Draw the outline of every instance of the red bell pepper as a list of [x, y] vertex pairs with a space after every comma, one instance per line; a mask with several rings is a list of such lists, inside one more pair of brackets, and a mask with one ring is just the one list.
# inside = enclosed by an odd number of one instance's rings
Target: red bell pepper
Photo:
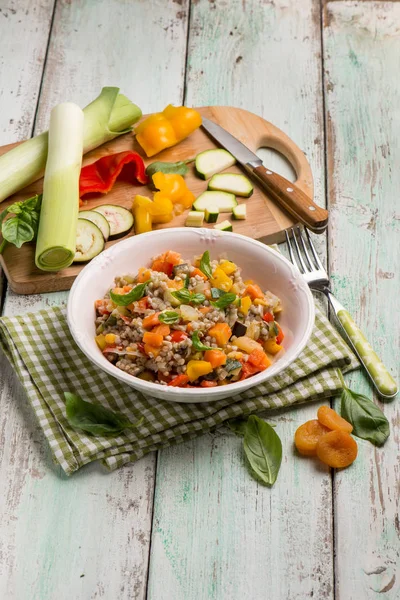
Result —
[[93, 163], [82, 168], [80, 175], [79, 188], [81, 197], [89, 193], [101, 193], [105, 194], [111, 190], [116, 180], [121, 174], [125, 180], [132, 184], [138, 183], [145, 184], [149, 181], [145, 171], [145, 165], [140, 155], [132, 151], [125, 151], [102, 157]]

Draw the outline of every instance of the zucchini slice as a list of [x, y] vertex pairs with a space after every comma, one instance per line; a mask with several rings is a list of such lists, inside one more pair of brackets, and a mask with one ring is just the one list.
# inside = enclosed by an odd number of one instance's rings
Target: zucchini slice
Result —
[[93, 210], [103, 215], [110, 225], [110, 239], [125, 236], [132, 228], [134, 221], [132, 213], [127, 209], [118, 205], [106, 204], [97, 207]]
[[100, 253], [104, 249], [105, 243], [103, 234], [99, 227], [87, 219], [82, 218], [78, 218], [76, 242], [76, 250], [74, 260], [74, 262], [86, 262], [92, 259]]
[[218, 173], [232, 166], [236, 163], [236, 159], [227, 151], [223, 149], [215, 149], [211, 150], [207, 150], [202, 152], [196, 156], [195, 163], [196, 172], [199, 177], [205, 180], [209, 178], [216, 173]]
[[91, 210], [79, 211], [79, 218], [86, 219], [92, 222], [99, 227], [103, 234], [105, 241], [107, 241], [110, 235], [110, 226], [106, 218], [99, 212], [94, 211]]
[[246, 219], [246, 205], [244, 204], [240, 204], [242, 205], [238, 205], [233, 209], [232, 213], [232, 218], [235, 220], [241, 220]]
[[214, 229], [217, 229], [223, 231], [228, 231], [232, 232], [233, 231], [232, 224], [227, 219], [219, 224], [214, 225]]
[[218, 208], [220, 212], [232, 212], [233, 208], [238, 204], [235, 198], [234, 194], [226, 192], [214, 191], [205, 191], [197, 198], [193, 204], [193, 208], [197, 211], [205, 211], [205, 209]]
[[185, 222], [185, 226], [190, 227], [202, 227], [204, 219], [205, 213], [202, 211], [189, 211]]
[[254, 190], [253, 186], [249, 179], [244, 175], [232, 173], [222, 173], [213, 175], [208, 184], [208, 190], [216, 190], [230, 192], [238, 196], [247, 198], [251, 196]]
[[214, 206], [210, 206], [210, 207], [205, 209], [205, 221], [208, 223], [216, 223], [218, 219], [219, 213], [219, 208]]

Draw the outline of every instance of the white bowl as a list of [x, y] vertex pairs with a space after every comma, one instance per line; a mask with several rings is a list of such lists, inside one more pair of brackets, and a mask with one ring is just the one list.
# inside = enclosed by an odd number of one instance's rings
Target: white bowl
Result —
[[[131, 237], [109, 248], [89, 263], [81, 272], [73, 284], [69, 297], [67, 311], [68, 324], [75, 341], [86, 356], [102, 370], [146, 395], [174, 402], [208, 402], [235, 395], [249, 388], [266, 381], [280, 373], [298, 357], [308, 342], [314, 323], [314, 301], [308, 286], [299, 272], [288, 260], [271, 248], [255, 240], [238, 234], [203, 228], [168, 228]], [[169, 249], [180, 252], [184, 258], [191, 259], [209, 249], [212, 260], [224, 253], [242, 268], [243, 279], [254, 279], [262, 288], [276, 294], [282, 301], [283, 309], [280, 320], [285, 336], [284, 342], [285, 352], [268, 369], [243, 381], [213, 388], [196, 389], [169, 387], [142, 380], [126, 373], [107, 361], [98, 348], [95, 341], [95, 322], [94, 301], [103, 297], [113, 284], [115, 276], [136, 273], [140, 266], [149, 266], [152, 257]]]

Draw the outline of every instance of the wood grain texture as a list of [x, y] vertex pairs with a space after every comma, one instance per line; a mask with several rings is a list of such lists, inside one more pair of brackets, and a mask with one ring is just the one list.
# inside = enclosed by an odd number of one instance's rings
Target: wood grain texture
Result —
[[[159, 454], [155, 495], [154, 519], [149, 579], [149, 600], [190, 599], [203, 600], [253, 600], [266, 597], [276, 600], [333, 599], [332, 502], [330, 473], [294, 455], [292, 445], [294, 431], [301, 422], [315, 417], [317, 406], [313, 405], [274, 415], [282, 441], [285, 455], [281, 473], [273, 489], [256, 485], [246, 471], [240, 449], [240, 440], [230, 435], [209, 435], [184, 445], [171, 448]], [[271, 2], [211, 2], [200, 0], [192, 3], [186, 98], [188, 105], [222, 103], [242, 107], [262, 115], [290, 134], [307, 155], [313, 168], [317, 203], [324, 204], [323, 131], [321, 89], [320, 37], [318, 3], [306, 0], [295, 3], [283, 0]]]
[[[301, 150], [280, 130], [260, 117], [242, 109], [212, 106], [197, 109], [202, 115], [218, 123], [236, 136], [248, 147], [254, 151], [262, 144], [268, 143], [290, 156], [297, 166], [298, 178], [296, 184], [308, 205], [313, 192], [312, 175], [310, 165]], [[21, 294], [30, 294], [70, 289], [74, 280], [85, 265], [76, 264], [55, 273], [48, 273], [36, 268], [34, 254], [35, 244], [25, 244], [19, 249], [12, 245], [7, 246], [0, 259], [10, 287], [15, 292]], [[237, 199], [247, 205], [247, 219], [233, 223], [234, 232], [270, 243], [276, 243], [284, 240], [284, 231], [295, 224], [296, 220], [275, 204], [261, 186], [254, 182], [254, 192], [249, 199]], [[207, 134], [201, 127], [176, 147], [168, 149], [157, 155], [156, 160], [175, 162], [194, 158], [199, 152], [220, 147]], [[117, 204], [131, 210], [133, 198], [137, 193], [151, 198], [153, 194], [151, 186], [135, 185], [119, 180], [110, 193], [103, 195], [98, 194], [96, 198], [84, 201], [83, 210], [90, 210], [102, 204]], [[143, 156], [146, 166], [155, 161], [154, 157], [148, 159], [132, 134], [126, 134], [86, 154], [83, 164], [88, 164], [107, 154], [131, 150], [138, 152]], [[43, 180], [39, 180], [2, 203], [3, 208], [14, 202], [24, 200], [43, 191]], [[207, 189], [208, 182], [196, 177], [194, 163], [185, 178], [188, 187], [196, 198]], [[185, 226], [188, 210], [180, 214], [167, 224], [153, 227], [155, 228]], [[242, 175], [243, 171], [237, 164], [226, 171]], [[0, 154], [9, 150], [9, 145], [0, 149]], [[219, 217], [219, 222], [223, 221], [228, 215], [224, 213]], [[107, 248], [121, 240], [107, 242]], [[316, 216], [324, 210], [317, 207]], [[204, 223], [204, 227], [213, 228], [213, 225]], [[134, 235], [134, 228], [129, 235]]]
[[[155, 456], [149, 455], [136, 464], [109, 475], [99, 466], [93, 465], [67, 480], [51, 463], [50, 455], [22, 391], [3, 359], [0, 366], [1, 410], [0, 477], [2, 492], [0, 502], [0, 597], [15, 600], [29, 598], [33, 600], [66, 600], [71, 598], [94, 599], [142, 600], [146, 593], [148, 552], [150, 535]], [[103, 85], [117, 84], [136, 102], [152, 112], [169, 102], [180, 104], [182, 99], [184, 62], [186, 42], [187, 2], [169, 3], [154, 1], [129, 3], [124, 0], [106, 0], [95, 4], [81, 1], [58, 2], [40, 101], [37, 130], [46, 128], [51, 107], [59, 101], [72, 100], [83, 105], [97, 95]], [[7, 292], [4, 312], [10, 315], [65, 302], [66, 293], [24, 297]], [[16, 48], [2, 46], [6, 63]], [[16, 22], [13, 37], [25, 35]], [[19, 48], [21, 64], [26, 60], [23, 46]], [[37, 11], [45, 3], [30, 1]], [[22, 108], [15, 119], [22, 119], [25, 113]], [[146, 56], [151, 57], [152, 63], [147, 62]]]
[[[329, 196], [331, 216], [330, 259], [333, 285], [338, 297], [352, 314], [395, 377], [399, 380], [400, 314], [398, 292], [400, 285], [400, 255], [398, 249], [400, 233], [400, 214], [398, 201], [400, 148], [398, 143], [400, 90], [398, 71], [400, 59], [400, 4], [383, 2], [334, 2], [327, 5], [324, 16], [324, 37], [328, 122]], [[400, 597], [399, 518], [400, 481], [399, 468], [400, 459], [398, 430], [400, 421], [399, 404], [397, 400], [384, 405], [380, 404], [391, 424], [391, 436], [383, 448], [377, 450], [367, 442], [359, 441], [359, 457], [350, 470], [335, 474], [336, 596], [338, 600], [380, 599], [394, 600]], [[372, 391], [365, 376], [360, 372], [351, 377], [351, 386], [372, 398]]]

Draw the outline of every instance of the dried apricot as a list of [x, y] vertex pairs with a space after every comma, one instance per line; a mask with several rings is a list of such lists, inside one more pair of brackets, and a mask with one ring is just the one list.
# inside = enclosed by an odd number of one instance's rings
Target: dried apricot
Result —
[[298, 428], [295, 433], [295, 437], [294, 441], [297, 449], [300, 453], [306, 456], [316, 456], [316, 449], [319, 438], [329, 432], [330, 430], [323, 425], [317, 420], [309, 420]]
[[333, 430], [319, 438], [316, 449], [316, 453], [319, 459], [324, 463], [334, 468], [343, 468], [348, 466], [354, 462], [358, 453], [358, 447], [356, 442], [350, 434], [340, 430]]
[[349, 433], [351, 433], [353, 429], [352, 425], [347, 421], [341, 417], [338, 413], [328, 406], [324, 405], [318, 409], [317, 415], [319, 422], [326, 427], [331, 430], [340, 430]]

